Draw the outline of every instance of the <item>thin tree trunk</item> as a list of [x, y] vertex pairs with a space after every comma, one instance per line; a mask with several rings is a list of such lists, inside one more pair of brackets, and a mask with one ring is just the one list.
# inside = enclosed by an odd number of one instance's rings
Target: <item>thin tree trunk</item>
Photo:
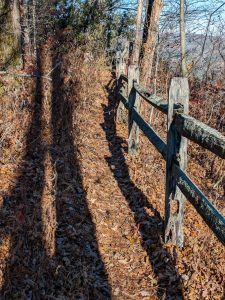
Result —
[[21, 32], [20, 19], [19, 0], [7, 1], [0, 0], [0, 10], [1, 19], [0, 42], [0, 65], [5, 67], [19, 65], [21, 64]]
[[17, 42], [19, 50], [20, 48], [21, 50], [21, 32], [20, 15], [19, 4], [18, 0], [14, 0], [13, 3], [12, 12], [12, 16], [13, 30], [14, 34], [16, 37]]
[[186, 62], [186, 41], [185, 24], [185, 13], [184, 0], [180, 0], [180, 33], [181, 51], [181, 73], [182, 77], [187, 77], [188, 75], [187, 67]]
[[[156, 58], [155, 69], [154, 80], [153, 84], [154, 88], [154, 93], [156, 96], [157, 92], [157, 80], [158, 72], [159, 56], [159, 35], [158, 38], [156, 49]], [[152, 106], [151, 108], [149, 120], [149, 123], [151, 126], [153, 117], [154, 111], [154, 107]]]
[[158, 72], [159, 56], [159, 34], [158, 37], [156, 48], [156, 60], [155, 67], [154, 82], [154, 94], [158, 93], [157, 92], [157, 80]]
[[135, 42], [133, 55], [132, 59], [132, 63], [138, 65], [139, 65], [140, 51], [142, 39], [142, 30], [141, 26], [142, 22], [142, 15], [144, 0], [139, 0], [138, 3], [137, 19], [136, 23], [136, 27]]
[[23, 40], [24, 46], [23, 44], [25, 55], [26, 53], [31, 54], [31, 49], [30, 34], [30, 30], [29, 13], [29, 2], [30, 1], [27, 0], [23, 1], [23, 35]]
[[36, 0], [33, 0], [33, 42], [34, 56], [36, 59], [37, 51], [37, 44], [36, 40], [37, 36], [36, 23]]
[[143, 31], [143, 44], [145, 44], [147, 40], [148, 35], [148, 31], [150, 19], [153, 5], [154, 1], [155, 0], [146, 0], [146, 8], [145, 19]]
[[149, 82], [151, 76], [153, 60], [154, 56], [155, 49], [159, 23], [160, 14], [163, 7], [163, 0], [154, 0], [151, 10], [151, 14], [149, 17], [149, 24], [148, 29], [147, 40], [145, 44], [144, 45], [144, 55], [142, 65], [141, 83], [145, 86], [147, 86]]
[[12, 25], [14, 37], [14, 48], [17, 52], [18, 61], [18, 65], [22, 64], [21, 63], [22, 44], [22, 33], [21, 26], [19, 2], [18, 0], [14, 0], [13, 3], [11, 15], [12, 19]]

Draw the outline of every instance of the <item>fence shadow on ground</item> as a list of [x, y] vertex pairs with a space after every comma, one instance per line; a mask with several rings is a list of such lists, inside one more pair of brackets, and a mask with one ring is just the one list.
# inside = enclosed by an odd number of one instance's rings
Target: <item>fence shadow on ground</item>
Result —
[[[158, 297], [165, 299], [182, 299], [182, 294], [181, 281], [173, 263], [173, 259], [163, 246], [162, 237], [163, 221], [158, 211], [153, 206], [144, 194], [135, 184], [131, 179], [129, 173], [129, 169], [126, 163], [122, 148], [122, 145], [125, 141], [117, 135], [116, 128], [116, 110], [118, 105], [117, 96], [117, 90], [114, 79], [114, 84], [111, 88], [112, 81], [111, 80], [105, 88], [108, 94], [108, 106], [103, 106], [104, 114], [104, 123], [102, 126], [105, 132], [111, 154], [111, 158], [107, 158], [107, 162], [115, 178], [122, 193], [126, 199], [132, 212], [133, 212], [136, 225], [142, 238], [142, 245], [148, 254], [151, 264], [153, 270], [158, 282]], [[145, 208], [148, 208], [152, 212], [151, 217], [146, 213]]]

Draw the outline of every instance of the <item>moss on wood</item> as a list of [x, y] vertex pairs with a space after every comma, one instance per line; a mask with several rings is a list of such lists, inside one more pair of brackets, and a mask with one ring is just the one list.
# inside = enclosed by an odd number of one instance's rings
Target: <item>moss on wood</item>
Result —
[[17, 66], [21, 61], [20, 44], [20, 40], [18, 40], [18, 37], [14, 32], [12, 14], [12, 5], [11, 1], [4, 0], [0, 0], [0, 68], [4, 68], [10, 66]]

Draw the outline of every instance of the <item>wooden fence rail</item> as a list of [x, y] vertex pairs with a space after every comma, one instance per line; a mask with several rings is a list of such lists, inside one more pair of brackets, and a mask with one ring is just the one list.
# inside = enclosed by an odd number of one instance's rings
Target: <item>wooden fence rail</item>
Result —
[[[184, 204], [184, 196], [194, 207], [221, 242], [225, 245], [225, 218], [186, 174], [187, 160], [187, 139], [191, 140], [212, 152], [223, 159], [225, 159], [225, 137], [214, 129], [188, 115], [188, 111], [189, 91], [187, 79], [181, 78], [173, 78], [171, 83], [168, 102], [149, 92], [138, 83], [139, 77], [139, 71], [137, 66], [129, 66], [128, 71], [128, 76], [120, 73], [117, 79], [120, 85], [119, 93], [120, 101], [117, 120], [121, 120], [121, 105], [128, 110], [129, 141], [128, 146], [130, 154], [134, 154], [138, 151], [139, 138], [137, 129], [141, 129], [144, 134], [166, 161], [167, 166], [166, 173], [165, 225], [164, 236], [166, 242], [171, 241], [183, 247], [183, 226]], [[167, 145], [147, 122], [142, 117], [139, 111], [140, 102], [140, 98], [142, 98], [155, 108], [167, 115]]]
[[[178, 132], [183, 136], [193, 141], [224, 159], [225, 159], [225, 137], [216, 130], [197, 120], [187, 115], [182, 114], [183, 110], [183, 106], [180, 104], [174, 104], [174, 110], [176, 111], [175, 118], [174, 118]], [[138, 84], [134, 82], [134, 87], [137, 93], [145, 100], [157, 109], [166, 114], [168, 113], [168, 102], [157, 96], [153, 94], [151, 94], [144, 88]]]

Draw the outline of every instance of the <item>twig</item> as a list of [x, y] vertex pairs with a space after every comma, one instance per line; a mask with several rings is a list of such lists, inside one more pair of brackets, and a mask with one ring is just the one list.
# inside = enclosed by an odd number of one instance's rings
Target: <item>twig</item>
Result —
[[10, 126], [6, 128], [2, 135], [1, 139], [0, 140], [0, 144], [1, 146], [3, 142], [7, 135], [11, 132], [13, 125], [12, 123]]
[[223, 178], [224, 180], [225, 175], [224, 175], [220, 178], [219, 179], [214, 185], [213, 188], [217, 188], [218, 187], [221, 182], [222, 184]]
[[60, 66], [61, 62], [58, 62], [53, 69], [51, 69], [49, 73], [46, 74], [46, 76], [49, 76], [54, 70]]
[[45, 75], [35, 74], [24, 74], [12, 73], [5, 71], [0, 71], [0, 75], [6, 76], [8, 75], [16, 77], [31, 78], [42, 78], [46, 79], [50, 81], [52, 81], [52, 78], [49, 77]]

